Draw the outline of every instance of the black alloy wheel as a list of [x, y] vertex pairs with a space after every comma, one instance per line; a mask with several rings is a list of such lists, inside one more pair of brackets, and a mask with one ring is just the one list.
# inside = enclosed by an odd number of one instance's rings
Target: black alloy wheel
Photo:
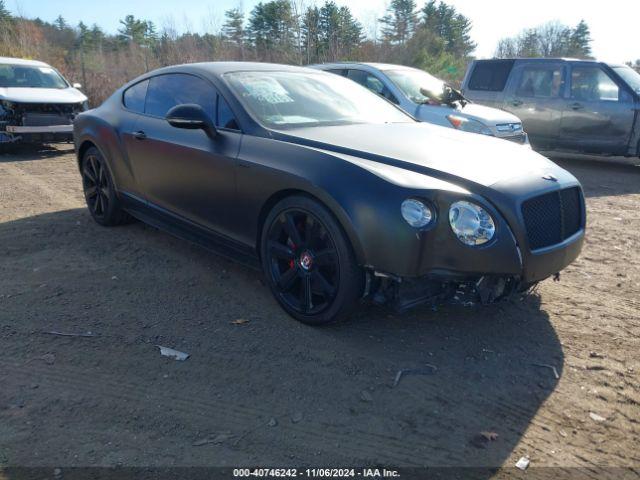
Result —
[[115, 192], [114, 185], [104, 159], [96, 147], [92, 147], [87, 150], [83, 156], [81, 166], [81, 172], [84, 195], [90, 213], [96, 222], [104, 226], [112, 226], [124, 223], [131, 220], [131, 217], [121, 208]]
[[293, 201], [287, 198], [281, 208], [275, 208], [267, 220], [267, 230], [263, 232], [262, 261], [272, 290], [278, 301], [290, 315], [306, 323], [317, 324], [326, 323], [337, 320], [344, 316], [358, 297], [354, 293], [360, 286], [361, 272], [354, 260], [350, 246], [335, 219], [324, 207], [305, 197], [294, 197]]
[[109, 204], [109, 187], [105, 172], [105, 168], [99, 160], [97, 156], [93, 154], [89, 154], [84, 158], [82, 174], [84, 191], [87, 204], [91, 212], [94, 217], [103, 217], [108, 210]]

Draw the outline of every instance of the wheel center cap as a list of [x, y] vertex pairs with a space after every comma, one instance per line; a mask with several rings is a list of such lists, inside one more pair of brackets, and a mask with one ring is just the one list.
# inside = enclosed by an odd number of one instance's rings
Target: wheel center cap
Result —
[[313, 263], [313, 257], [307, 250], [300, 255], [299, 260], [299, 264], [302, 269], [306, 271], [307, 271], [312, 267]]

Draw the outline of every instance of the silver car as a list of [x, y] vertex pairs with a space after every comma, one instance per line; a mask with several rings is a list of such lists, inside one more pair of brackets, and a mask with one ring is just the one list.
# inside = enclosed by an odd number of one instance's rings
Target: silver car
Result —
[[528, 145], [528, 138], [518, 117], [503, 110], [480, 105], [470, 102], [459, 92], [441, 80], [421, 70], [399, 65], [372, 63], [341, 63], [316, 64], [311, 67], [346, 77], [362, 85], [387, 99], [418, 120], [464, 131], [498, 137]]
[[476, 102], [510, 111], [521, 118], [534, 148], [545, 150], [564, 150], [586, 153], [627, 156], [640, 156], [640, 75], [629, 66], [582, 60], [549, 58], [545, 59], [510, 59], [479, 60], [471, 63], [467, 71], [462, 87], [464, 94]]

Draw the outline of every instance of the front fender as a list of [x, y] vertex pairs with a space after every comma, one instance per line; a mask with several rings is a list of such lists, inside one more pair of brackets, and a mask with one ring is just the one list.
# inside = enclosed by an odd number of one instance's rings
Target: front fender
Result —
[[[352, 244], [359, 264], [383, 272], [401, 276], [418, 276], [434, 271], [474, 272], [520, 274], [522, 267], [516, 244], [508, 226], [491, 206], [487, 206], [498, 221], [496, 237], [488, 247], [479, 249], [467, 247], [457, 240], [448, 225], [448, 206], [457, 199], [472, 198], [483, 204], [479, 197], [453, 185], [424, 175], [416, 174], [427, 182], [420, 188], [416, 185], [409, 187], [394, 183], [359, 164], [315, 148], [261, 138], [248, 136], [243, 139], [238, 166], [238, 223], [236, 231], [242, 232], [239, 240], [258, 248], [261, 208], [280, 192], [301, 192], [317, 198], [331, 210], [339, 221]], [[401, 216], [400, 208], [402, 201], [409, 197], [420, 198], [434, 206], [437, 218], [431, 226], [418, 230], [408, 225]]]

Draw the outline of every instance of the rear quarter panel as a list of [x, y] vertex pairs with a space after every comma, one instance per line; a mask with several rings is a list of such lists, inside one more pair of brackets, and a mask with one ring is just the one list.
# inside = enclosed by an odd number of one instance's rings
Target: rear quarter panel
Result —
[[132, 129], [136, 119], [134, 115], [119, 108], [119, 93], [116, 93], [101, 106], [78, 115], [74, 122], [74, 137], [79, 165], [82, 153], [89, 144], [94, 145], [101, 153], [109, 169], [118, 192], [126, 191], [140, 196], [130, 161], [127, 155], [121, 132], [127, 129]]

